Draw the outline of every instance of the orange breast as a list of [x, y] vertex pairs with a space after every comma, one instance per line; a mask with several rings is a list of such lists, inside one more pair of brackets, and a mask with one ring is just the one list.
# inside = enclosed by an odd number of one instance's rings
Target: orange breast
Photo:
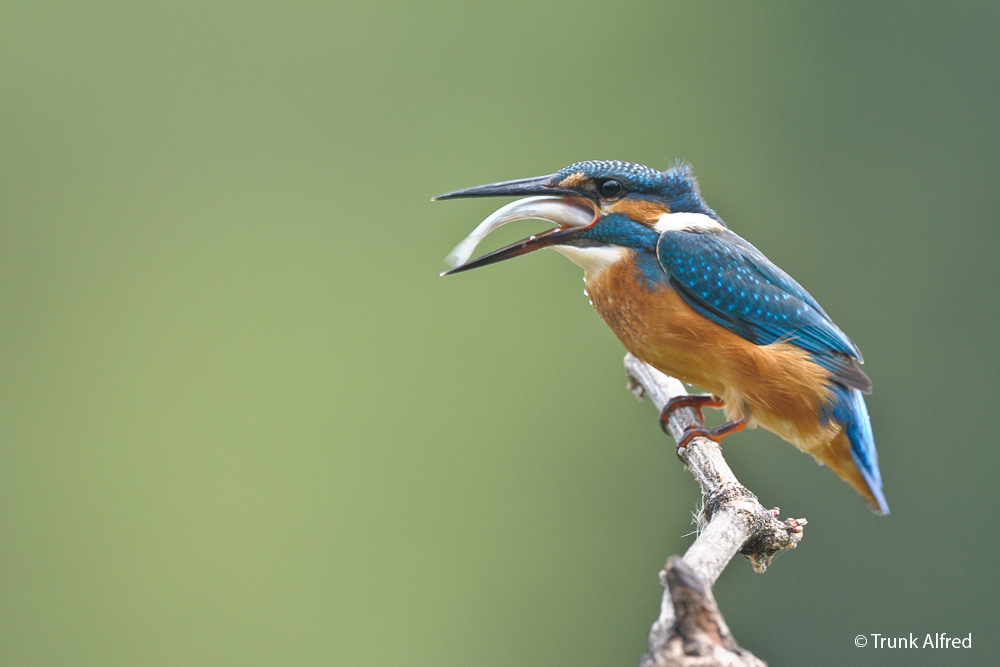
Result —
[[728, 419], [747, 419], [750, 425], [759, 424], [806, 451], [815, 452], [837, 435], [840, 429], [836, 424], [822, 424], [819, 419], [820, 409], [829, 396], [829, 373], [811, 360], [807, 352], [786, 342], [762, 346], [756, 345], [696, 312], [665, 282], [652, 289], [640, 279], [633, 261], [623, 260], [598, 273], [587, 275], [585, 280], [592, 304], [627, 349], [637, 357], [663, 372], [724, 398]]

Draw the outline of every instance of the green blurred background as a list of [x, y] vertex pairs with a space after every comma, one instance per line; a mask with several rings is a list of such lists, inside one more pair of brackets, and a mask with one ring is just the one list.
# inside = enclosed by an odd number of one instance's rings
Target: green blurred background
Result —
[[[545, 174], [579, 159], [626, 159], [664, 168], [679, 158], [692, 162], [710, 206], [808, 288], [863, 349], [877, 390], [869, 399], [892, 516], [876, 518], [844, 483], [767, 432], [745, 432], [725, 442], [730, 463], [764, 503], [810, 520], [805, 541], [762, 576], [735, 560], [717, 585], [717, 598], [739, 641], [772, 664], [995, 664], [1000, 658], [997, 607], [996, 407], [997, 345], [1000, 9], [996, 3], [964, 4], [506, 3], [34, 3], [0, 5], [0, 665], [634, 665], [659, 605], [659, 567], [688, 546], [698, 490], [657, 428], [654, 409], [625, 392], [620, 345], [585, 302], [578, 268], [551, 252], [442, 280], [443, 255], [500, 201], [429, 203], [432, 194], [489, 181]], [[973, 634], [973, 650], [878, 650], [853, 646], [857, 634]], [[492, 246], [545, 226], [525, 223], [498, 232]]]

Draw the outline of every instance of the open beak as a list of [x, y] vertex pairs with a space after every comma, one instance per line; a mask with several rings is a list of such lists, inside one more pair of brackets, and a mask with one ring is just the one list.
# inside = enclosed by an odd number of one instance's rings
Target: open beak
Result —
[[[448, 255], [446, 261], [455, 268], [440, 274], [447, 275], [494, 263], [546, 247], [569, 244], [583, 228], [588, 227], [596, 221], [596, 210], [594, 204], [588, 199], [581, 197], [574, 191], [551, 185], [556, 179], [553, 175], [535, 178], [515, 180], [474, 187], [437, 196], [433, 200], [467, 197], [522, 195], [537, 195], [518, 200], [503, 207], [487, 218]], [[492, 231], [509, 222], [524, 219], [540, 219], [555, 223], [558, 227], [522, 240], [482, 256], [472, 261], [467, 261], [480, 241]]]

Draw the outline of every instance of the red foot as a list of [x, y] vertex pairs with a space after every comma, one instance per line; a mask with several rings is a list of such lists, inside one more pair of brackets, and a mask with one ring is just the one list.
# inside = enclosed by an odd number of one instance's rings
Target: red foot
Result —
[[685, 432], [677, 446], [680, 449], [685, 448], [694, 437], [705, 437], [718, 443], [727, 435], [737, 432], [744, 429], [746, 425], [746, 420], [742, 420], [727, 423], [715, 428], [693, 427], [689, 427]]
[[670, 399], [661, 411], [660, 416], [660, 424], [665, 433], [669, 435], [668, 422], [670, 414], [675, 410], [682, 407], [692, 407], [696, 408], [700, 419], [704, 423], [704, 417], [702, 411], [702, 407], [710, 407], [719, 408], [724, 406], [723, 400], [717, 396], [711, 395], [697, 395], [685, 394], [687, 395], [676, 396]]

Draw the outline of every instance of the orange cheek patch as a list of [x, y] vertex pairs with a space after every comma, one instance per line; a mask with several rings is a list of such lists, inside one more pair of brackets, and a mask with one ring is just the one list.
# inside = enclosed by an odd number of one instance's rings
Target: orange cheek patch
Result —
[[607, 206], [604, 210], [610, 213], [621, 213], [638, 222], [652, 226], [657, 222], [662, 215], [670, 212], [668, 206], [641, 199], [623, 199]]
[[642, 199], [624, 199], [617, 201], [604, 209], [609, 213], [621, 213], [642, 224], [651, 226], [652, 228], [664, 213], [670, 213], [670, 209], [667, 206]]

